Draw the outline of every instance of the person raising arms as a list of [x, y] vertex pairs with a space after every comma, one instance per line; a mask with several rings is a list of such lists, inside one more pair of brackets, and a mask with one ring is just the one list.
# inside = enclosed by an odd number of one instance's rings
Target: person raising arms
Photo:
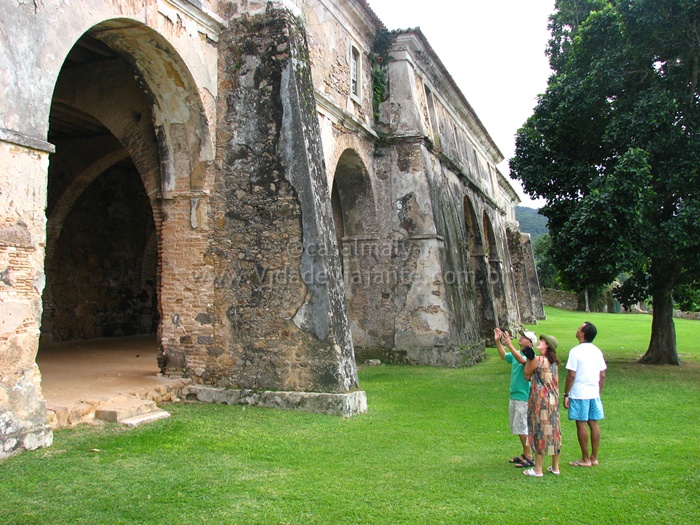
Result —
[[[510, 339], [510, 335], [507, 331], [503, 331], [499, 328], [494, 328], [494, 336], [497, 349], [501, 358], [511, 365], [510, 395], [509, 408], [509, 420], [511, 433], [519, 436], [522, 448], [522, 455], [514, 457], [509, 461], [517, 467], [530, 467], [534, 465], [531, 451], [528, 441], [527, 414], [527, 403], [530, 391], [530, 383], [524, 378], [524, 365], [526, 361], [522, 354], [523, 348], [531, 348], [536, 342], [536, 335], [532, 332], [526, 332], [520, 331], [518, 343], [521, 349], [516, 349]], [[510, 351], [506, 352], [503, 346], [502, 341], [505, 341]]]
[[544, 474], [542, 470], [545, 455], [552, 455], [552, 464], [547, 470], [553, 474], [560, 475], [559, 462], [561, 450], [561, 432], [559, 402], [558, 358], [556, 352], [558, 341], [552, 336], [542, 334], [536, 348], [540, 355], [536, 356], [533, 350], [528, 348], [523, 350], [527, 361], [525, 365], [525, 377], [531, 381], [531, 386], [528, 407], [528, 432], [529, 445], [535, 453], [535, 463], [533, 467], [524, 471], [524, 475], [540, 477]]

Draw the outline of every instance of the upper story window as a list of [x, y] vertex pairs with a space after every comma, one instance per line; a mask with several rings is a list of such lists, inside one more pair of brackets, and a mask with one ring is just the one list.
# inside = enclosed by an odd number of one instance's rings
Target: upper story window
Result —
[[360, 52], [353, 46], [351, 47], [350, 66], [350, 80], [351, 96], [359, 99], [361, 96], [360, 90], [361, 68]]
[[427, 85], [424, 85], [428, 112], [429, 124], [431, 128], [433, 144], [440, 150], [441, 146], [440, 128], [432, 92]]

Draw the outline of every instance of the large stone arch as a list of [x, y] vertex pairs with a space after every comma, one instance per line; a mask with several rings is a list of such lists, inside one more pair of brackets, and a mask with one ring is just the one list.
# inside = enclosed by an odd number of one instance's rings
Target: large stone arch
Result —
[[468, 195], [463, 198], [465, 229], [465, 236], [469, 247], [470, 263], [470, 272], [474, 288], [479, 316], [481, 336], [488, 341], [492, 336], [493, 329], [497, 324], [497, 319], [494, 307], [493, 295], [490, 283], [489, 254], [489, 240], [483, 225], [483, 214], [480, 218], [471, 199]]
[[[52, 255], [63, 219], [84, 190], [113, 162], [128, 156], [138, 171], [151, 204], [156, 232], [160, 289], [157, 294], [161, 299], [159, 316], [179, 320], [160, 329], [162, 348], [170, 347], [176, 356], [169, 361], [181, 370], [185, 355], [175, 349], [179, 344], [178, 330], [191, 330], [183, 325], [187, 322], [209, 334], [212, 326], [203, 327], [192, 317], [181, 315], [178, 310], [177, 288], [199, 288], [199, 299], [205, 311], [212, 292], [202, 285], [195, 285], [191, 280], [205, 281], [208, 272], [194, 273], [191, 268], [201, 266], [198, 259], [205, 250], [208, 226], [207, 200], [212, 181], [210, 166], [214, 150], [205, 106], [192, 75], [178, 52], [165, 37], [152, 28], [131, 19], [118, 18], [100, 22], [85, 33], [67, 56], [67, 62], [58, 79], [52, 103], [52, 113], [84, 114], [108, 130], [117, 141], [113, 149], [95, 148], [102, 156], [76, 169], [77, 174], [54, 202], [49, 202], [48, 255]], [[187, 245], [189, 249], [184, 255], [181, 245]]]
[[[163, 283], [171, 290], [187, 284], [176, 276], [189, 273], [198, 254], [196, 250], [183, 257], [178, 245], [189, 235], [188, 244], [205, 246], [206, 206], [201, 205], [212, 183], [208, 168], [214, 150], [205, 109], [192, 76], [174, 48], [153, 29], [132, 20], [119, 19], [99, 23], [82, 36], [67, 55], [56, 84], [51, 104], [48, 139], [56, 148], [49, 166], [49, 181], [60, 181], [48, 186], [46, 264], [47, 282], [51, 283], [51, 265], [62, 230], [71, 213], [96, 182], [111, 174], [133, 171], [143, 188], [149, 207], [146, 213], [154, 225], [141, 236], [143, 242], [133, 268], [134, 302], [149, 302], [152, 314], [139, 308], [131, 312], [130, 329], [105, 332], [98, 329], [62, 332], [85, 337], [134, 334], [153, 330], [155, 321], [170, 309], [161, 303], [155, 312]], [[55, 333], [52, 321], [45, 315], [42, 331], [48, 341]], [[52, 317], [51, 288], [44, 290], [44, 312]], [[64, 169], [60, 176], [50, 175], [54, 164]], [[168, 329], [160, 328], [160, 341], [168, 338]], [[200, 289], [202, 303], [208, 300], [206, 287]], [[92, 279], [103, 274], [88, 269]], [[183, 316], [183, 324], [195, 320]]]
[[[203, 106], [193, 79], [176, 50], [157, 32], [143, 24], [127, 19], [113, 19], [97, 24], [82, 36], [67, 55], [56, 84], [52, 101], [50, 138], [57, 146], [56, 158], [72, 156], [70, 160], [59, 162], [72, 177], [63, 176], [61, 181], [50, 185], [47, 228], [47, 264], [52, 261], [63, 224], [76, 201], [95, 180], [118, 163], [128, 158], [136, 167], [151, 205], [155, 226], [156, 252], [162, 269], [164, 260], [173, 259], [178, 255], [168, 251], [178, 233], [201, 225], [202, 212], [196, 210], [206, 184], [206, 165], [213, 155], [213, 147]], [[164, 208], [181, 220], [173, 221], [163, 231]], [[144, 272], [148, 275], [163, 273], [156, 270]], [[155, 247], [148, 245], [144, 249], [152, 253]], [[177, 210], [184, 207], [191, 208], [183, 213]], [[151, 245], [155, 236], [147, 234]], [[189, 219], [182, 225], [181, 217]], [[164, 265], [172, 269], [174, 263]]]
[[129, 19], [111, 19], [94, 26], [89, 32], [90, 36], [104, 43], [124, 58], [139, 76], [139, 81], [151, 108], [160, 155], [161, 189], [164, 198], [168, 198], [175, 192], [201, 191], [205, 188], [207, 180], [207, 165], [214, 157], [213, 139], [203, 102], [189, 69], [177, 51], [164, 36], [148, 26]]
[[492, 222], [485, 210], [483, 216], [483, 222], [485, 245], [485, 250], [487, 255], [490, 289], [492, 294], [495, 311], [494, 325], [484, 327], [490, 334], [496, 326], [503, 323], [507, 320], [507, 308], [506, 293], [504, 283], [504, 263], [502, 257], [503, 248], [498, 243]]
[[[157, 190], [165, 198], [175, 197], [180, 193], [201, 192], [212, 183], [206, 166], [214, 157], [213, 139], [204, 101], [186, 64], [175, 48], [157, 31], [135, 20], [119, 18], [100, 22], [87, 31], [78, 41], [85, 50], [82, 55], [91, 53], [92, 57], [78, 63], [69, 71], [62, 70], [54, 92], [53, 100], [74, 107], [78, 105], [105, 125], [132, 155], [140, 147], [150, 147], [153, 143], [144, 134], [155, 134], [160, 162], [158, 168], [160, 181]], [[139, 108], [132, 108], [132, 114], [115, 115], [114, 109], [122, 107], [125, 100], [135, 101], [143, 98], [150, 113], [150, 118], [144, 118]], [[103, 83], [115, 74], [114, 69], [120, 69], [133, 77], [133, 82], [116, 91]], [[96, 80], [87, 85], [78, 83], [81, 76]], [[138, 166], [143, 174], [154, 167]], [[148, 188], [149, 195], [154, 195], [156, 188]], [[75, 48], [65, 56], [76, 53]], [[122, 60], [112, 60], [116, 56]]]
[[375, 193], [367, 166], [356, 149], [347, 148], [339, 156], [332, 174], [331, 200], [337, 237], [344, 277], [346, 303], [353, 341], [357, 353], [364, 347], [383, 346], [382, 334], [390, 327], [374, 326], [382, 323], [373, 312], [381, 303], [382, 285], [386, 286], [390, 283], [372, 283], [372, 276], [378, 274], [386, 263], [387, 256], [382, 257], [378, 232], [377, 205]]

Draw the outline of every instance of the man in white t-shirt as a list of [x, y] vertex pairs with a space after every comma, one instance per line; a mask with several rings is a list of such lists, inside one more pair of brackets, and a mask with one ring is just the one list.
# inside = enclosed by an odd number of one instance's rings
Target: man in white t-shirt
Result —
[[[570, 350], [566, 366], [568, 372], [565, 383], [564, 402], [564, 407], [569, 410], [568, 419], [576, 421], [578, 439], [582, 454], [581, 460], [570, 462], [571, 466], [589, 467], [598, 465], [598, 451], [600, 440], [600, 429], [598, 421], [604, 418], [603, 406], [600, 398], [604, 383], [605, 377], [606, 364], [601, 350], [592, 343], [598, 331], [593, 324], [586, 322], [575, 332], [580, 344]], [[590, 427], [591, 448], [590, 455], [588, 445]]]

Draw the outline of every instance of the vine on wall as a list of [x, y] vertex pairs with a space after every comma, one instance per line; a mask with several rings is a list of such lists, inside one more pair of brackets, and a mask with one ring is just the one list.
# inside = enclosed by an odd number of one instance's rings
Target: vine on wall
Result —
[[372, 47], [371, 61], [372, 69], [373, 103], [373, 109], [375, 122], [380, 123], [380, 113], [379, 108], [381, 103], [388, 99], [388, 79], [386, 74], [385, 67], [390, 59], [389, 51], [394, 40], [394, 33], [386, 30], [380, 30], [375, 37]]

